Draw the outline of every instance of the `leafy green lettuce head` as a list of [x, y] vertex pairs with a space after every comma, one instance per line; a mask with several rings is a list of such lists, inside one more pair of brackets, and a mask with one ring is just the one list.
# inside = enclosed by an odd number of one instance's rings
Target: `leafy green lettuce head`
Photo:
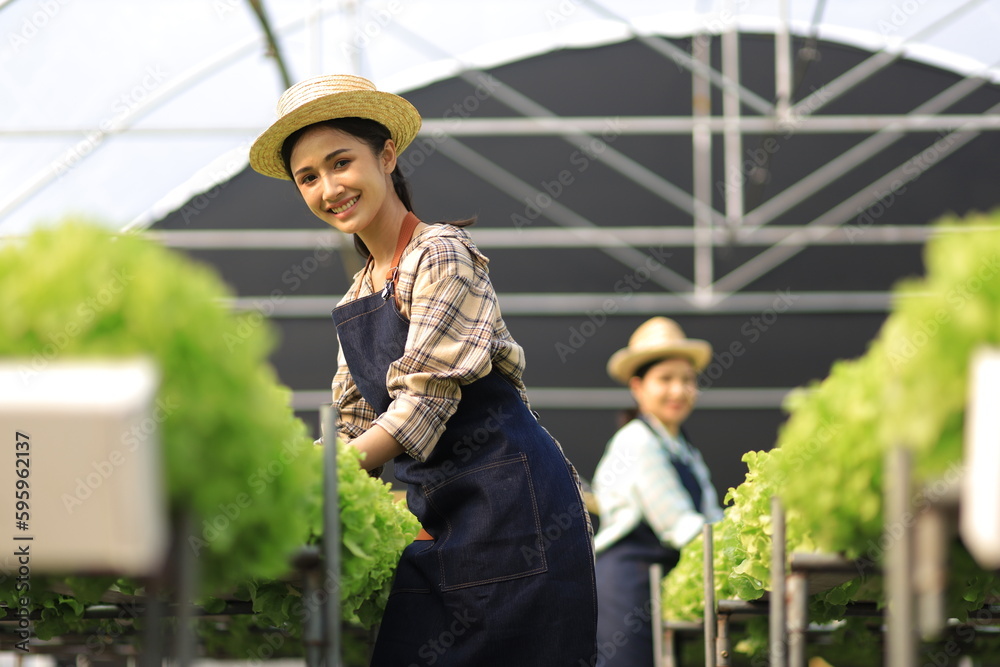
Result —
[[[192, 518], [192, 534], [181, 537], [195, 555], [205, 588], [220, 591], [248, 577], [275, 577], [288, 570], [288, 555], [308, 537], [307, 515], [319, 501], [312, 492], [319, 470], [306, 454], [313, 445], [303, 424], [292, 414], [288, 390], [280, 385], [267, 361], [275, 336], [260, 312], [234, 314], [224, 302], [232, 296], [212, 270], [136, 235], [115, 236], [95, 225], [72, 221], [33, 233], [25, 240], [0, 247], [0, 357], [17, 358], [27, 381], [54, 360], [71, 358], [146, 355], [158, 363], [162, 379], [156, 410], [170, 510], [175, 517], [186, 514]], [[147, 434], [123, 434], [123, 447], [143, 446]]]

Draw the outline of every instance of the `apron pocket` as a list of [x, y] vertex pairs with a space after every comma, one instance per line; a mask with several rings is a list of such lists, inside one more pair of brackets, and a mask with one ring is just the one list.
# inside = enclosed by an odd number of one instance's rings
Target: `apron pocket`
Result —
[[547, 566], [537, 502], [526, 455], [522, 453], [501, 458], [470, 469], [457, 472], [441, 483], [424, 489], [430, 509], [441, 517], [447, 528], [435, 541], [442, 590], [450, 590], [519, 578], [546, 572]]
[[413, 542], [404, 548], [398, 563], [390, 593], [391, 596], [400, 593], [430, 593], [436, 579], [433, 559], [428, 557], [428, 552], [432, 545], [420, 542]]

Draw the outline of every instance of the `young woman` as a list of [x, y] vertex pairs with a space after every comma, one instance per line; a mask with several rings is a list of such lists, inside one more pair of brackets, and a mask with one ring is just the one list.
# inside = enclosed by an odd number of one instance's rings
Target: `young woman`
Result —
[[700, 532], [703, 525], [723, 518], [718, 499], [702, 457], [682, 433], [681, 426], [693, 409], [697, 398], [697, 373], [709, 363], [713, 351], [706, 341], [686, 338], [680, 326], [666, 317], [654, 317], [643, 324], [631, 335], [628, 346], [616, 352], [607, 363], [609, 376], [628, 386], [637, 404], [637, 414], [613, 436], [596, 470], [593, 488], [600, 512], [600, 529], [596, 537], [598, 596], [599, 600], [598, 643], [602, 667], [652, 667], [654, 662], [651, 614], [649, 565], [660, 563], [665, 574], [677, 564], [680, 549]]
[[421, 124], [419, 113], [403, 98], [376, 90], [371, 82], [355, 76], [325, 76], [305, 81], [287, 90], [278, 102], [279, 119], [255, 141], [250, 154], [251, 167], [264, 175], [293, 180], [307, 206], [320, 220], [353, 237], [367, 263], [333, 313], [340, 345], [339, 367], [333, 381], [333, 401], [340, 412], [339, 435], [364, 453], [363, 466], [372, 471], [393, 458], [396, 477], [407, 484], [407, 505], [424, 526], [420, 536], [402, 554], [374, 650], [372, 666], [574, 666], [590, 664], [595, 654], [596, 600], [590, 527], [574, 469], [530, 410], [522, 380], [524, 353], [506, 329], [487, 270], [487, 261], [464, 230], [454, 224], [424, 224], [413, 213], [406, 183], [396, 167], [398, 156], [414, 138]]

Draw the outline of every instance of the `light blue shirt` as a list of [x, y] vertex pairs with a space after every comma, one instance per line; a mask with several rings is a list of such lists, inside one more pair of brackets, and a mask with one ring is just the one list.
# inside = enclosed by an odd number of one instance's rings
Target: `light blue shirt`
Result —
[[[655, 419], [649, 418], [651, 428], [638, 419], [629, 422], [612, 437], [596, 470], [592, 486], [600, 510], [600, 527], [595, 539], [595, 549], [599, 553], [632, 531], [644, 518], [663, 544], [680, 549], [698, 534], [704, 524], [720, 520], [723, 515], [708, 469], [700, 453], [680, 436], [674, 437]], [[670, 460], [671, 454], [688, 464], [702, 488], [701, 508], [694, 508], [691, 498]]]

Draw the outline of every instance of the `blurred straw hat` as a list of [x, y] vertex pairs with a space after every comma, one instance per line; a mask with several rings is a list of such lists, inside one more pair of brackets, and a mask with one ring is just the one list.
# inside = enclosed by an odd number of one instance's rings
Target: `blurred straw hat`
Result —
[[710, 361], [712, 354], [712, 347], [707, 341], [696, 339], [688, 339], [681, 328], [674, 320], [660, 316], [649, 319], [637, 328], [630, 337], [628, 346], [617, 351], [610, 358], [607, 365], [607, 372], [616, 381], [627, 384], [637, 369], [651, 362], [673, 356], [682, 356], [690, 359], [696, 371], [701, 371]]
[[421, 118], [414, 106], [400, 96], [377, 90], [372, 82], [364, 78], [351, 75], [326, 75], [305, 80], [292, 86], [282, 94], [277, 105], [278, 119], [255, 140], [250, 150], [250, 164], [255, 171], [267, 176], [290, 180], [281, 156], [282, 144], [292, 133], [311, 124], [335, 118], [358, 117], [376, 121], [388, 128], [399, 155], [412, 141], [421, 127]]

